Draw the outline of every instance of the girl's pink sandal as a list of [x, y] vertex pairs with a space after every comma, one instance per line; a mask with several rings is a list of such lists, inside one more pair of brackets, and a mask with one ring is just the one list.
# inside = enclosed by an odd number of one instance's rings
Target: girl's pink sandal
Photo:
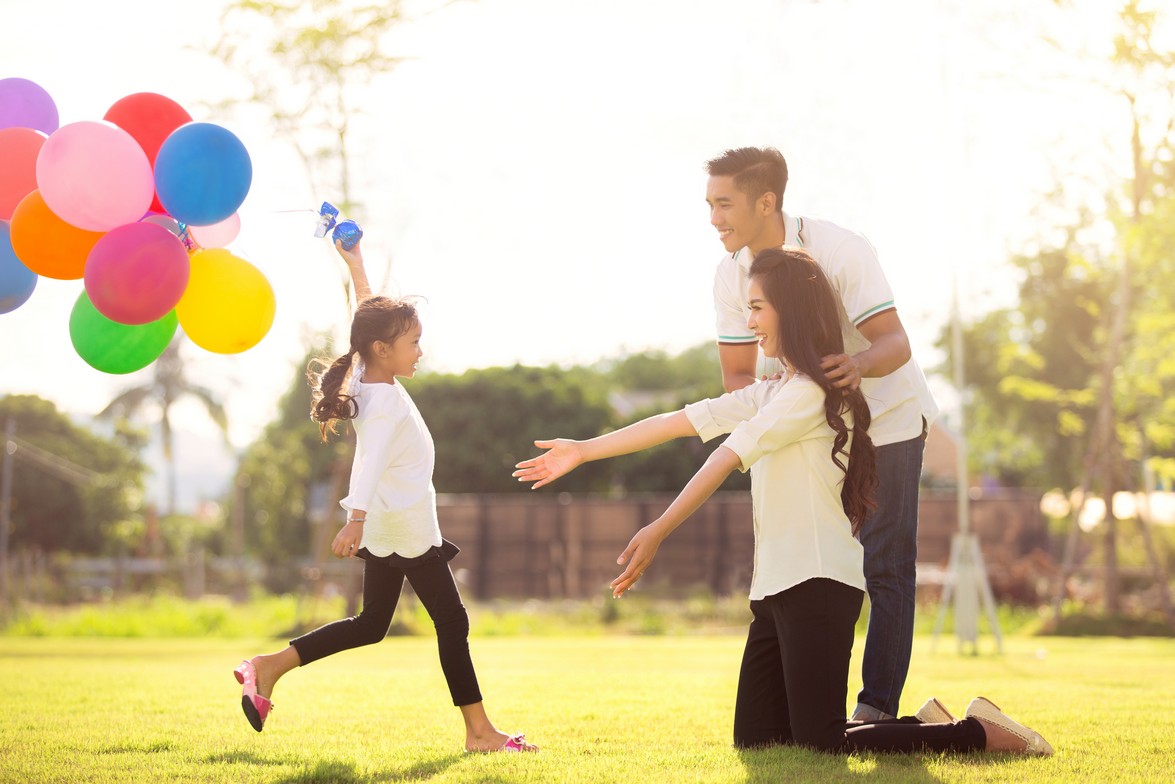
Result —
[[246, 660], [233, 671], [237, 681], [243, 685], [242, 694], [242, 708], [250, 724], [257, 732], [261, 732], [267, 717], [274, 706], [269, 699], [257, 694], [256, 687], [256, 670], [252, 662]]
[[499, 750], [505, 752], [517, 752], [538, 751], [537, 747], [526, 742], [524, 734], [518, 734], [508, 739]]

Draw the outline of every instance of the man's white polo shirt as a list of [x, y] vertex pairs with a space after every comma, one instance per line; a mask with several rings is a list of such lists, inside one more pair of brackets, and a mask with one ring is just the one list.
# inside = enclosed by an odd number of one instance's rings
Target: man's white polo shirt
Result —
[[[872, 316], [895, 307], [893, 294], [873, 247], [865, 237], [828, 221], [804, 217], [793, 218], [784, 213], [785, 244], [802, 247], [820, 264], [838, 295], [846, 354], [857, 354], [871, 345], [857, 327]], [[939, 411], [916, 359], [912, 359], [888, 376], [862, 379], [861, 389], [869, 403], [873, 419], [869, 433], [877, 446], [913, 439], [922, 433], [924, 417], [928, 427]], [[745, 247], [719, 261], [714, 283], [714, 299], [719, 343], [756, 344], [757, 339], [747, 326], [749, 279], [747, 275], [752, 259], [751, 251]]]

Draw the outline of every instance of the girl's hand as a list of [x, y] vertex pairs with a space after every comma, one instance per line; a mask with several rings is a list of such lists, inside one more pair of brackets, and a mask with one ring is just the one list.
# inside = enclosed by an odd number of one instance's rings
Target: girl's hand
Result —
[[336, 240], [334, 244], [336, 251], [349, 267], [362, 266], [363, 262], [361, 247], [361, 241], [359, 241], [349, 250], [343, 249], [342, 240]]
[[659, 547], [665, 536], [654, 523], [641, 528], [631, 540], [628, 546], [617, 559], [618, 565], [627, 563], [627, 567], [622, 574], [611, 583], [614, 598], [619, 598], [633, 587], [653, 560]]
[[532, 490], [541, 487], [570, 472], [584, 462], [579, 442], [568, 439], [538, 440], [534, 442], [537, 447], [548, 449], [546, 453], [534, 458], [516, 464], [517, 470], [511, 474], [521, 482], [534, 482]]
[[337, 557], [342, 558], [355, 556], [359, 548], [363, 533], [363, 524], [356, 522], [347, 522], [335, 536], [331, 546], [332, 553]]

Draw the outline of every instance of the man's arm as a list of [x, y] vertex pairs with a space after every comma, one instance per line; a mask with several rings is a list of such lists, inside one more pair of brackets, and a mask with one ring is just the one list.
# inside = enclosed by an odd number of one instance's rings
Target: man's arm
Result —
[[753, 342], [736, 344], [719, 342], [718, 347], [723, 383], [726, 392], [731, 392], [747, 386], [755, 382], [759, 348], [758, 344]]
[[863, 377], [880, 377], [890, 374], [907, 363], [912, 355], [908, 337], [895, 309], [890, 309], [872, 316], [857, 326], [858, 330], [871, 344], [869, 348], [855, 355], [837, 354], [824, 357], [821, 363], [827, 378], [837, 387], [855, 389]]

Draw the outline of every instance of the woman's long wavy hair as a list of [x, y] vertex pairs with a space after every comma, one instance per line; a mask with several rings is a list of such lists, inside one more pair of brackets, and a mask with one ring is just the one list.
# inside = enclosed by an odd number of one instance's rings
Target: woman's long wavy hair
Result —
[[[826, 378], [820, 362], [824, 356], [844, 353], [844, 341], [836, 296], [822, 269], [801, 247], [767, 248], [755, 255], [748, 274], [757, 281], [778, 317], [778, 343], [784, 357], [793, 368], [818, 384], [825, 392], [825, 419], [835, 433], [831, 459], [845, 474], [841, 495], [843, 508], [851, 523], [854, 536], [858, 533], [868, 514], [876, 506], [875, 495], [878, 484], [875, 447], [868, 432], [872, 417], [862, 391], [835, 388]], [[848, 451], [850, 431], [843, 417], [847, 412], [852, 414], [851, 447]]]
[[323, 441], [328, 440], [328, 433], [336, 433], [335, 423], [355, 418], [358, 413], [358, 402], [343, 390], [343, 383], [353, 368], [355, 355], [360, 356], [366, 364], [371, 361], [373, 344], [376, 340], [391, 343], [409, 331], [420, 319], [414, 302], [408, 299], [394, 299], [383, 296], [376, 296], [365, 299], [358, 304], [351, 326], [349, 347], [347, 352], [331, 361], [316, 358], [310, 362], [306, 375], [311, 389], [311, 418], [319, 423]]

